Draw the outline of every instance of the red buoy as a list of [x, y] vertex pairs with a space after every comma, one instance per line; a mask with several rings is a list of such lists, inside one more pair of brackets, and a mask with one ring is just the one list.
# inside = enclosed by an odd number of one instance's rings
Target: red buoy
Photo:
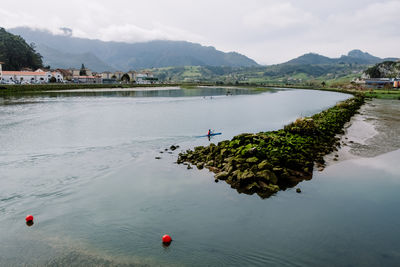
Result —
[[26, 222], [32, 222], [34, 218], [32, 215], [28, 215], [27, 217], [26, 215]]
[[170, 236], [166, 234], [166, 236], [165, 234], [162, 238], [162, 242], [165, 244], [167, 244], [171, 243], [172, 239], [171, 236]]

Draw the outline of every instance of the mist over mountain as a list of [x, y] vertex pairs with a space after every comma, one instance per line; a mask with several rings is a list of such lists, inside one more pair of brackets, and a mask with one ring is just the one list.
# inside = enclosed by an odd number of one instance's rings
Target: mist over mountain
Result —
[[312, 65], [333, 64], [358, 64], [365, 65], [376, 64], [385, 61], [390, 61], [397, 60], [394, 58], [380, 58], [372, 55], [366, 52], [356, 49], [351, 51], [347, 55], [343, 55], [339, 58], [331, 58], [314, 53], [308, 53], [284, 63], [285, 64], [293, 64], [298, 65], [307, 64]]
[[[182, 41], [163, 41], [165, 40], [135, 43], [111, 42], [81, 38], [72, 37], [71, 30], [67, 28], [63, 28], [63, 35], [56, 35], [44, 30], [37, 30], [25, 27], [9, 29], [10, 32], [21, 36], [30, 43], [34, 42], [37, 46], [37, 51], [43, 55], [44, 64], [49, 64], [53, 67], [79, 67], [83, 62], [87, 67], [97, 71], [103, 71], [113, 69], [125, 71], [132, 69], [139, 69], [157, 67], [180, 66], [194, 65], [203, 66], [219, 66], [244, 67], [259, 66], [255, 61], [245, 56], [235, 52], [231, 52], [227, 53], [217, 50], [213, 47], [207, 47], [199, 44]], [[88, 62], [84, 61], [88, 58]]]
[[113, 71], [116, 69], [102, 61], [92, 53], [87, 52], [82, 54], [76, 53], [77, 54], [69, 53], [65, 53], [42, 44], [38, 44], [36, 48], [44, 58], [46, 65], [50, 65], [53, 68], [62, 68], [66, 69], [72, 67], [78, 68], [80, 64], [84, 63], [87, 66], [93, 66], [93, 71], [99, 71], [108, 70]]

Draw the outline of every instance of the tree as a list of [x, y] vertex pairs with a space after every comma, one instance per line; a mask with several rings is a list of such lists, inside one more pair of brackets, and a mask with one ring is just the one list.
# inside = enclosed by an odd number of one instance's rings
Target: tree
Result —
[[86, 69], [83, 63], [82, 64], [79, 75], [82, 76], [87, 76], [87, 74]]
[[369, 76], [371, 78], [381, 78], [383, 76], [380, 71], [379, 68], [379, 64], [378, 64], [374, 66], [369, 68], [365, 71], [365, 74]]
[[387, 83], [384, 85], [384, 89], [387, 90], [392, 90], [393, 88], [393, 83]]
[[320, 84], [324, 87], [326, 86], [326, 85], [325, 81], [324, 81]]
[[128, 83], [129, 81], [130, 83], [130, 78], [128, 74], [126, 73], [122, 75], [121, 80]]

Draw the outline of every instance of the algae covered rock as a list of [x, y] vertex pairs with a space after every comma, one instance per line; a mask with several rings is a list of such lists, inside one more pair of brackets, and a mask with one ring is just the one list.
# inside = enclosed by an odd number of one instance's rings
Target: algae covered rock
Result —
[[259, 161], [260, 160], [256, 157], [253, 157], [246, 159], [246, 162], [249, 163], [258, 163]]
[[204, 163], [197, 163], [196, 166], [199, 170], [203, 169], [204, 167]]
[[255, 178], [255, 174], [252, 171], [248, 170], [244, 170], [246, 171], [240, 173], [237, 178], [240, 180], [246, 180]]
[[278, 180], [277, 176], [271, 171], [267, 170], [263, 170], [259, 172], [257, 172], [256, 176], [262, 180], [264, 181], [268, 181], [268, 182], [273, 184], [277, 184]]
[[272, 169], [273, 167], [274, 166], [267, 161], [266, 160], [262, 161], [262, 162], [258, 164], [258, 169], [261, 170], [268, 169]]
[[218, 173], [215, 175], [215, 179], [221, 180], [225, 180], [229, 177], [229, 173], [225, 171]]

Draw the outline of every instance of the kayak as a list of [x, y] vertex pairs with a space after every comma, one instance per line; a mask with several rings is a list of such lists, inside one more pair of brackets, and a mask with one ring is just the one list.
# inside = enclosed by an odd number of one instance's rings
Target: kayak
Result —
[[222, 133], [213, 133], [209, 135], [207, 135], [197, 136], [200, 137], [207, 137], [211, 136], [222, 135]]

